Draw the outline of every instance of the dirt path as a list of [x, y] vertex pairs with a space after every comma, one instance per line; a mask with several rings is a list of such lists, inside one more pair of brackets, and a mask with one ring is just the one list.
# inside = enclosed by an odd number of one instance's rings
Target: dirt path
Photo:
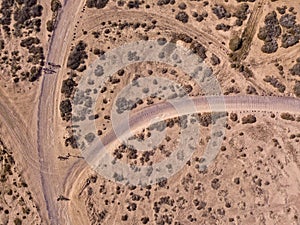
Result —
[[[54, 143], [55, 133], [55, 122], [59, 116], [57, 108], [57, 102], [59, 98], [59, 90], [57, 89], [63, 77], [60, 70], [57, 74], [43, 76], [40, 93], [38, 112], [38, 149], [41, 167], [41, 178], [44, 196], [47, 208], [50, 224], [70, 224], [68, 216], [68, 210], [61, 204], [56, 201], [57, 197], [64, 190], [68, 193], [72, 192], [72, 188], [81, 174], [83, 174], [86, 168], [86, 164], [81, 160], [76, 161], [66, 170], [59, 175], [55, 171], [57, 159], [54, 149], [57, 147]], [[66, 0], [58, 19], [58, 23], [51, 40], [48, 54], [46, 62], [64, 65], [68, 52], [68, 48], [71, 42], [74, 28], [76, 21], [75, 15], [78, 15], [83, 6], [84, 0], [79, 3], [74, 1]], [[90, 17], [91, 20], [100, 20], [104, 18], [116, 18], [120, 19], [125, 18], [132, 18], [136, 16], [136, 20], [141, 19], [157, 19], [159, 26], [169, 29], [179, 29], [192, 36], [197, 36], [200, 41], [203, 39], [206, 43], [213, 42], [207, 48], [220, 55], [225, 57], [228, 53], [225, 47], [216, 40], [210, 35], [202, 31], [179, 24], [173, 21], [154, 14], [147, 14], [142, 12], [126, 11], [108, 11], [94, 17]], [[234, 100], [231, 108], [239, 107]], [[196, 103], [200, 106], [203, 103]], [[47, 172], [42, 172], [46, 168]], [[226, 68], [230, 69], [227, 64]], [[296, 107], [300, 106], [297, 103]], [[94, 29], [92, 27], [87, 29]], [[231, 101], [229, 97], [228, 101]]]
[[[56, 114], [55, 110], [56, 108], [56, 96], [55, 96], [58, 80], [59, 73], [56, 74], [43, 76], [41, 85], [38, 109], [38, 149], [41, 168], [41, 181], [46, 205], [48, 213], [49, 224], [68, 224], [64, 219], [62, 213], [65, 212], [60, 211], [57, 202], [57, 198], [62, 189], [59, 185], [63, 176], [60, 176], [53, 170], [55, 167], [54, 163], [57, 162], [57, 156], [54, 151], [54, 120]], [[78, 11], [82, 8], [84, 1], [77, 2], [65, 0], [64, 5], [57, 19], [57, 24], [50, 41], [47, 59], [46, 62], [52, 62], [56, 64], [62, 64], [67, 53], [73, 29], [77, 18], [73, 15], [78, 15]], [[47, 172], [44, 172], [43, 168], [46, 168]]]

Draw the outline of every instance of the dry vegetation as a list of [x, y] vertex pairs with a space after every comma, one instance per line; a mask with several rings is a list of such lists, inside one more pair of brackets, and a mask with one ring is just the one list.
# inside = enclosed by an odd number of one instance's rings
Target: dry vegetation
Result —
[[[271, 224], [286, 220], [291, 224], [295, 224], [299, 221], [297, 208], [290, 195], [284, 200], [274, 195], [274, 190], [280, 190], [281, 196], [294, 188], [289, 178], [279, 174], [292, 173], [289, 169], [300, 170], [296, 162], [283, 160], [285, 154], [295, 159], [299, 140], [297, 130], [299, 116], [288, 114], [277, 115], [252, 112], [246, 113], [236, 112], [229, 115], [230, 120], [226, 125], [227, 135], [216, 162], [204, 172], [198, 172], [204, 147], [210, 139], [209, 130], [213, 122], [210, 112], [188, 117], [180, 117], [154, 124], [131, 137], [131, 140], [144, 141], [159, 132], [166, 131], [166, 138], [155, 148], [140, 152], [131, 145], [121, 145], [110, 151], [117, 161], [122, 161], [131, 165], [151, 165], [168, 156], [172, 153], [181, 129], [185, 129], [186, 121], [195, 121], [201, 126], [200, 152], [194, 154], [183, 170], [173, 177], [146, 187], [125, 186], [106, 180], [95, 174], [91, 175], [72, 193], [73, 200], [77, 203], [84, 200], [87, 214], [92, 224], [114, 223], [119, 224], [238, 224], [261, 223]], [[283, 60], [282, 51], [287, 48], [296, 49], [299, 35], [297, 30], [299, 22], [297, 14], [275, 2], [268, 5], [259, 4], [255, 1], [226, 1], [222, 4], [206, 1], [183, 2], [163, 0], [153, 2], [135, 1], [88, 1], [82, 19], [77, 22], [67, 63], [68, 71], [62, 84], [62, 94], [61, 111], [64, 120], [69, 120], [73, 95], [90, 62], [105, 56], [106, 52], [129, 41], [146, 40], [156, 40], [162, 44], [169, 42], [183, 45], [199, 55], [217, 75], [225, 95], [247, 94], [258, 95], [284, 95], [291, 92], [299, 97], [298, 53], [293, 54], [293, 58]], [[118, 93], [125, 85], [137, 82], [140, 78], [156, 76], [164, 77], [178, 82], [189, 90], [188, 96], [196, 96], [204, 93], [187, 79], [187, 75], [174, 68], [156, 63], [139, 63], [119, 70], [98, 90], [87, 90], [87, 92], [99, 91], [99, 96], [95, 115], [89, 120], [95, 120], [100, 139], [111, 129], [110, 112]], [[143, 10], [149, 13], [167, 11], [168, 19], [164, 20], [159, 16], [149, 19], [137, 13], [134, 19], [128, 16], [102, 17], [98, 20], [94, 17], [89, 19], [89, 16], [115, 7], [126, 10]], [[138, 98], [134, 101], [125, 98], [117, 99], [118, 112], [133, 111], [164, 100], [154, 97], [145, 99]], [[189, 24], [216, 36], [220, 45], [227, 48], [228, 56], [212, 47], [213, 40], [207, 40], [188, 30]], [[78, 148], [72, 126], [67, 126], [68, 134], [65, 138], [65, 145]], [[291, 126], [293, 134], [279, 134], [283, 126]], [[165, 24], [172, 20], [177, 20], [178, 29], [171, 29]], [[272, 131], [267, 127], [272, 127], [275, 119], [280, 121], [281, 125]], [[265, 71], [265, 63], [273, 65], [276, 71]], [[103, 76], [103, 70], [99, 67], [96, 72], [99, 76]], [[286, 181], [291, 185], [286, 189], [281, 186]], [[89, 26], [90, 20], [99, 25]], [[255, 54], [259, 55], [258, 62], [254, 61]], [[205, 30], [208, 23], [213, 29]], [[151, 88], [142, 90], [151, 93]], [[284, 206], [285, 200], [291, 203]], [[223, 71], [232, 71], [228, 75]], [[268, 59], [268, 54], [275, 55]]]
[[0, 139], [0, 161], [1, 171], [0, 185], [1, 189], [0, 194], [0, 216], [1, 224], [13, 224], [17, 225], [26, 224], [41, 224], [41, 219], [39, 215], [39, 210], [34, 200], [30, 191], [30, 188], [22, 176], [16, 163], [12, 151], [6, 148], [2, 141]]
[[[67, 27], [70, 41], [62, 35], [55, 33], [57, 21], [66, 19], [58, 15], [65, 6], [64, 1], [54, 0], [47, 2], [35, 0], [2, 0], [0, 7], [0, 100], [7, 98], [7, 102], [17, 107], [14, 116], [22, 117], [36, 144], [37, 129], [35, 116], [38, 100], [43, 93], [42, 76], [52, 76], [56, 86], [49, 97], [49, 102], [54, 98], [54, 110], [38, 109], [54, 116], [52, 133], [56, 138], [51, 141], [49, 158], [60, 181], [66, 176], [64, 183], [52, 185], [57, 197], [54, 201], [60, 211], [66, 213], [72, 224], [123, 224], [177, 224], [300, 224], [299, 211], [299, 136], [300, 115], [288, 113], [245, 111], [227, 112], [226, 134], [216, 160], [208, 167], [202, 168], [203, 154], [212, 137], [211, 130], [216, 121], [210, 112], [180, 116], [145, 127], [130, 137], [129, 141], [139, 143], [165, 135], [157, 146], [141, 151], [132, 145], [121, 143], [108, 151], [116, 161], [136, 166], [150, 166], [170, 156], [175, 150], [181, 134], [189, 124], [197, 124], [201, 133], [195, 152], [183, 169], [168, 179], [162, 179], [156, 184], [142, 187], [115, 183], [90, 170], [80, 154], [74, 122], [80, 120], [95, 121], [96, 133], [86, 135], [85, 139], [91, 141], [96, 138], [103, 138], [112, 128], [111, 110], [115, 103], [119, 114], [126, 112], [136, 112], [141, 109], [173, 98], [185, 96], [201, 96], [205, 94], [201, 87], [179, 68], [156, 62], [133, 63], [115, 72], [99, 87], [87, 89], [82, 94], [85, 100], [74, 98], [79, 84], [93, 62], [104, 58], [107, 52], [124, 44], [141, 40], [153, 40], [163, 47], [169, 42], [189, 49], [208, 65], [207, 76], [213, 75], [218, 79], [223, 95], [267, 95], [300, 97], [300, 17], [300, 7], [296, 1], [256, 0], [227, 0], [223, 1], [209, 0], [84, 0], [84, 6], [70, 15], [75, 22], [74, 27]], [[39, 207], [41, 199], [34, 200], [29, 188], [35, 184], [26, 183], [20, 171], [30, 165], [22, 165], [15, 161], [14, 155], [22, 153], [7, 149], [0, 140], [1, 189], [0, 194], [0, 224], [44, 224]], [[142, 93], [149, 94], [148, 98], [119, 96], [122, 89], [130, 84], [137, 88], [142, 78], [162, 77], [177, 83], [178, 87], [162, 84], [155, 80], [140, 88]], [[67, 52], [58, 66], [46, 63], [49, 47], [55, 34], [67, 42], [61, 48], [66, 46]], [[71, 117], [75, 104], [84, 104], [89, 108], [92, 104], [91, 93], [98, 94], [95, 111], [91, 117]], [[135, 52], [128, 51], [127, 58], [133, 62], [139, 60]], [[94, 72], [96, 78], [104, 75], [103, 67], [98, 66]], [[23, 150], [40, 156], [39, 147]], [[96, 81], [92, 79], [88, 81], [92, 86]], [[65, 185], [60, 190], [54, 188], [60, 185]], [[44, 163], [38, 157], [39, 166]], [[216, 117], [224, 117], [223, 112]], [[176, 92], [171, 89], [185, 90]]]

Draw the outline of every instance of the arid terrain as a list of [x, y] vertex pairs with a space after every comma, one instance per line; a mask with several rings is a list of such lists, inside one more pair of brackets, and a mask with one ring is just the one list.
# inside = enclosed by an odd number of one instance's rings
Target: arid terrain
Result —
[[0, 0], [0, 189], [0, 224], [50, 225], [155, 224], [161, 225], [210, 224], [279, 224], [300, 225], [300, 2], [293, 0], [48, 0]]

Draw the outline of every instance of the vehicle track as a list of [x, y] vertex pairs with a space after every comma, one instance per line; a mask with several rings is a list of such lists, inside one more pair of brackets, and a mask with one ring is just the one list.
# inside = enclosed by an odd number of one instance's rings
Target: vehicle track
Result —
[[[188, 114], [208, 112], [224, 112], [224, 108], [226, 112], [238, 111], [259, 112], [278, 112], [276, 113], [288, 112], [294, 114], [300, 114], [300, 99], [289, 97], [261, 96], [201, 96], [199, 97], [193, 97], [180, 99], [177, 101], [157, 103], [157, 104], [146, 107], [132, 114], [128, 121], [124, 120], [120, 121], [117, 126], [110, 130], [102, 139], [103, 149], [111, 149], [111, 145], [115, 145], [116, 141], [121, 139], [124, 140], [125, 135], [128, 139], [127, 134], [133, 134], [142, 128], [148, 127], [153, 120], [157, 122], [176, 117]], [[101, 149], [96, 150], [98, 151], [93, 151], [91, 155], [89, 153], [88, 157], [92, 159], [97, 159], [97, 154]], [[130, 130], [126, 129], [128, 128], [127, 123], [129, 124]], [[125, 126], [126, 130], [123, 130]]]
[[[55, 156], [52, 150], [54, 147], [53, 140], [54, 136], [53, 131], [53, 125], [57, 112], [55, 112], [59, 93], [57, 90], [62, 78], [58, 76], [59, 72], [56, 74], [42, 77], [42, 81], [40, 93], [38, 112], [38, 150], [40, 155], [41, 173], [41, 178], [43, 185], [43, 192], [47, 205], [48, 215], [50, 224], [69, 224], [65, 209], [57, 205], [56, 199], [58, 194], [56, 188], [51, 184], [61, 182], [66, 191], [70, 193], [81, 173], [82, 175], [87, 167], [85, 162], [81, 160], [77, 160], [61, 177], [56, 177], [55, 170], [56, 154]], [[73, 15], [78, 15], [85, 1], [78, 2], [65, 0], [64, 5], [57, 21], [57, 26], [52, 35], [46, 62], [52, 62], [63, 65], [66, 61], [68, 47], [72, 39], [73, 30], [76, 20]], [[215, 53], [226, 57], [229, 51], [213, 37], [203, 32], [197, 31], [197, 28], [190, 28], [168, 19], [155, 14], [149, 15], [148, 13], [128, 11], [108, 11], [96, 17], [99, 19], [116, 18], [120, 19], [137, 17], [138, 19], [142, 18], [155, 19], [164, 24], [161, 28], [166, 28], [173, 30], [174, 28], [179, 29], [192, 36], [196, 36], [205, 40], [209, 50], [211, 49]], [[49, 173], [42, 172], [42, 168], [49, 168]], [[222, 64], [229, 68], [225, 62]], [[70, 28], [67, 31], [66, 27]], [[210, 41], [213, 44], [209, 45]]]
[[245, 60], [247, 56], [249, 53], [252, 41], [256, 32], [257, 28], [259, 24], [259, 21], [263, 13], [263, 7], [266, 3], [266, 0], [260, 0], [255, 3], [254, 8], [251, 14], [245, 29], [242, 35], [243, 44], [241, 49], [236, 53], [238, 56], [237, 62], [238, 61], [239, 62]]
[[[48, 224], [52, 224], [56, 225], [63, 224], [68, 224], [65, 218], [64, 212], [59, 209], [56, 199], [59, 194], [60, 189], [53, 185], [54, 184], [59, 183], [60, 178], [55, 170], [55, 161], [57, 156], [54, 155], [53, 148], [55, 147], [53, 142], [54, 138], [53, 128], [56, 105], [56, 85], [58, 82], [58, 77], [59, 73], [48, 76], [42, 76], [40, 89], [40, 93], [38, 107], [38, 137], [37, 144], [40, 161], [40, 170], [43, 195], [44, 195], [48, 216]], [[57, 20], [56, 28], [53, 32], [49, 44], [48, 53], [45, 62], [46, 66], [50, 62], [57, 64], [62, 64], [66, 56], [68, 45], [69, 44], [72, 30], [75, 25], [74, 15], [77, 15], [85, 1], [80, 1], [80, 3], [76, 3], [72, 1], [65, 0], [62, 8], [58, 15]]]

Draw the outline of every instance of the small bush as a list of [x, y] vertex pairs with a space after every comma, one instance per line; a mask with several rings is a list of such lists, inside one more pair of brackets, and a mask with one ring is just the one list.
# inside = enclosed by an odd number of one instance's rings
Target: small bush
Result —
[[52, 0], [51, 3], [51, 11], [54, 12], [58, 11], [62, 6], [61, 2], [58, 0]]
[[296, 96], [299, 97], [300, 97], [300, 82], [296, 82], [293, 88], [293, 90]]
[[262, 52], [265, 53], [270, 54], [276, 52], [278, 49], [278, 44], [276, 40], [273, 40], [269, 42], [265, 42], [261, 49]]
[[280, 115], [282, 119], [286, 120], [295, 121], [295, 120], [294, 116], [288, 113], [283, 113]]
[[72, 94], [74, 90], [74, 87], [78, 85], [77, 84], [72, 78], [67, 78], [69, 79], [64, 80], [62, 84], [61, 93], [65, 94], [65, 97], [69, 98]]
[[175, 18], [183, 23], [187, 23], [189, 19], [189, 17], [187, 13], [183, 11], [180, 11], [175, 17]]
[[296, 63], [290, 70], [290, 71], [292, 75], [296, 75], [300, 76], [300, 62]]
[[109, 1], [110, 0], [87, 0], [86, 3], [87, 7], [90, 8], [95, 8], [100, 9], [105, 7]]
[[287, 14], [285, 15], [283, 15], [280, 19], [279, 21], [281, 26], [285, 27], [286, 28], [292, 28], [296, 23], [296, 17], [295, 15]]
[[236, 51], [240, 49], [242, 46], [242, 42], [241, 38], [240, 38], [236, 36], [232, 38], [229, 43], [229, 47], [232, 51]]
[[65, 100], [63, 100], [60, 105], [60, 109], [61, 113], [65, 114], [68, 113], [72, 112], [72, 107], [71, 103], [69, 99]]
[[15, 219], [14, 220], [14, 224], [17, 225], [22, 225], [22, 220], [18, 218], [17, 218]]
[[52, 20], [48, 20], [46, 24], [46, 28], [48, 32], [52, 32], [54, 29], [54, 21]]
[[251, 124], [256, 122], [256, 117], [253, 115], [248, 115], [242, 118], [242, 124]]
[[74, 70], [78, 68], [82, 62], [83, 64], [85, 59], [88, 57], [85, 51], [85, 50], [87, 46], [83, 41], [80, 41], [76, 46], [72, 52], [70, 54], [68, 58], [67, 64], [67, 68], [68, 67]]
[[219, 18], [217, 19], [221, 19], [225, 17], [226, 17], [227, 13], [226, 9], [222, 6], [218, 5], [215, 5], [212, 9], [213, 13]]

